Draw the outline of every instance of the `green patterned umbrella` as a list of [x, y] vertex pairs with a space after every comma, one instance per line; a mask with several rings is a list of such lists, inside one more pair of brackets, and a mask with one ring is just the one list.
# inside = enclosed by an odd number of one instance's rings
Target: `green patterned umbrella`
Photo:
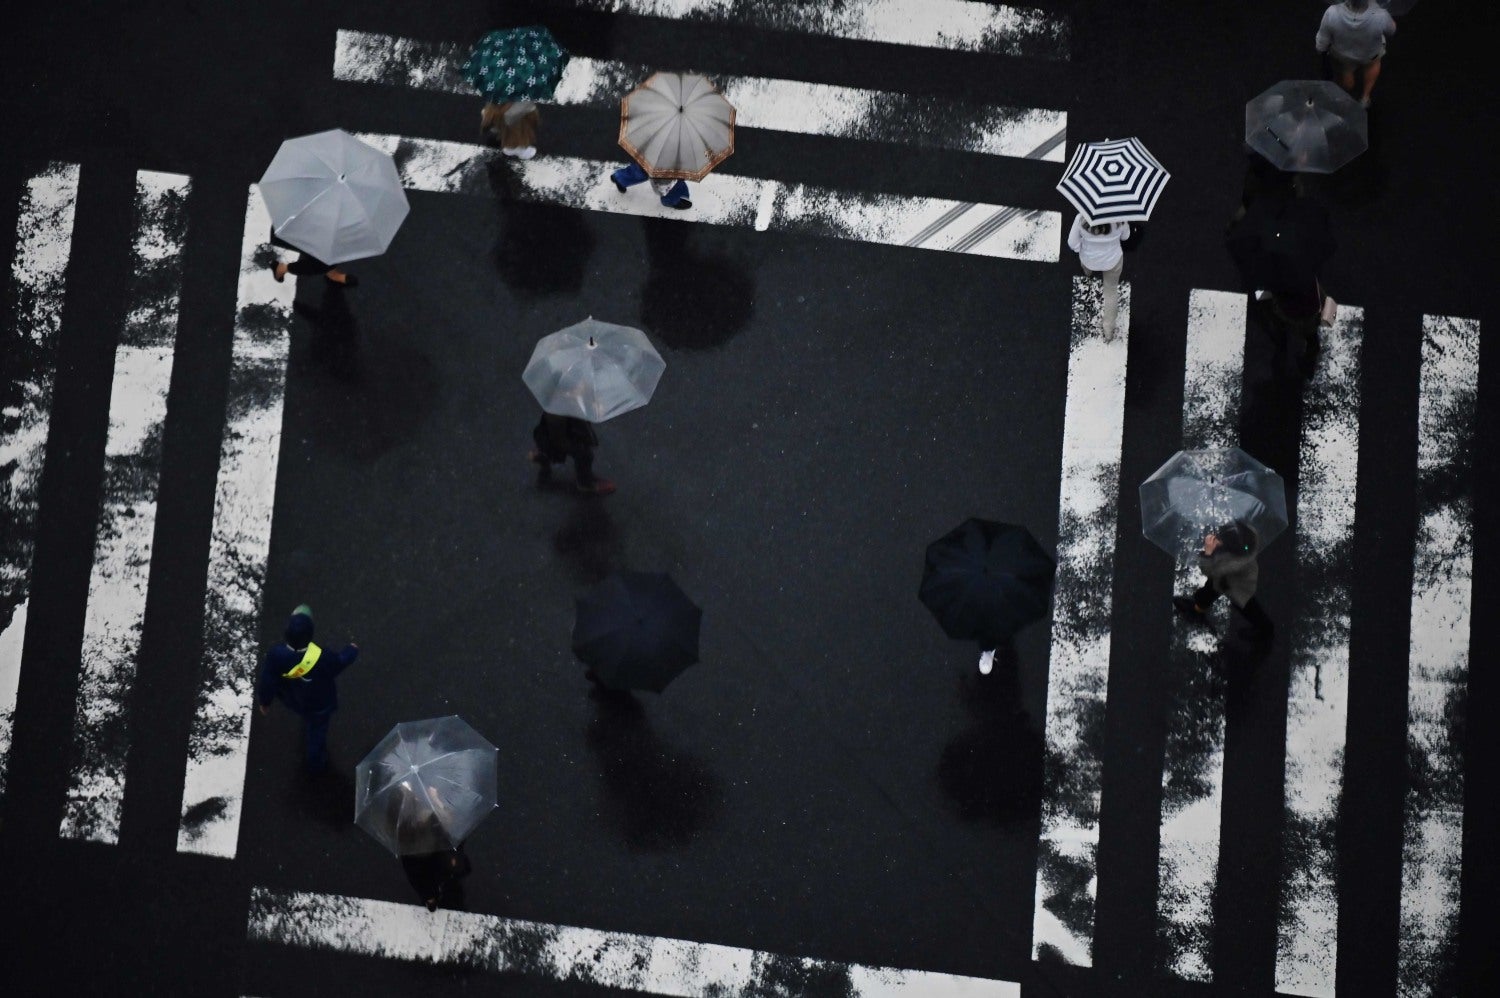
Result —
[[463, 77], [487, 99], [499, 103], [522, 100], [545, 101], [553, 95], [569, 57], [545, 27], [531, 27], [491, 31], [479, 42], [462, 67]]

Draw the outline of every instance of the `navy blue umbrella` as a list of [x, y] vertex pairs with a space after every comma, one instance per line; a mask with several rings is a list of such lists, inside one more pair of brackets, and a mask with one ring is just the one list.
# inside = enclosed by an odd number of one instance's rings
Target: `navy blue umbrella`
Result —
[[622, 572], [611, 575], [577, 600], [577, 611], [572, 640], [573, 652], [595, 671], [603, 685], [615, 689], [642, 689], [660, 693], [675, 678], [698, 660], [701, 612], [666, 573]]
[[1044, 616], [1049, 605], [1056, 565], [1025, 527], [972, 518], [928, 546], [919, 596], [951, 638], [977, 641], [982, 648], [994, 648], [1008, 641], [1021, 627]]

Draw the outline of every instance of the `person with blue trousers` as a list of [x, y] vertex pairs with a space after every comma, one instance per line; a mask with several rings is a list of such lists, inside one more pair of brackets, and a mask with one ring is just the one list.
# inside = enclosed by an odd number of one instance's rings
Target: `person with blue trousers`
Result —
[[332, 714], [337, 708], [336, 677], [358, 657], [359, 648], [353, 641], [337, 652], [327, 652], [312, 641], [314, 627], [311, 609], [303, 603], [294, 609], [285, 629], [285, 641], [270, 647], [262, 664], [256, 690], [256, 698], [260, 714], [266, 714], [271, 701], [278, 698], [304, 719], [306, 740], [306, 767], [312, 773], [322, 772], [327, 766], [327, 733]]
[[663, 206], [680, 210], [691, 209], [692, 203], [688, 198], [690, 192], [687, 184], [683, 179], [660, 178], [652, 178], [638, 163], [632, 162], [625, 166], [612, 172], [611, 179], [620, 193], [625, 193], [628, 187], [650, 180]]

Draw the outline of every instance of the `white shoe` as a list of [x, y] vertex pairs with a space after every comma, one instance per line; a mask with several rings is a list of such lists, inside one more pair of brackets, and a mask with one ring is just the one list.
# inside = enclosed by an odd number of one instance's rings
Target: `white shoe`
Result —
[[995, 650], [991, 649], [982, 651], [979, 661], [979, 670], [982, 675], [987, 675], [992, 672], [995, 654]]
[[534, 146], [529, 146], [518, 150], [515, 154], [516, 158], [523, 160], [529, 160], [535, 157], [537, 151]]
[[1263, 302], [1269, 300], [1271, 296], [1269, 292], [1265, 290], [1257, 290], [1254, 294], [1255, 300]]
[[508, 157], [515, 157], [519, 155], [522, 150], [502, 147], [501, 152]]

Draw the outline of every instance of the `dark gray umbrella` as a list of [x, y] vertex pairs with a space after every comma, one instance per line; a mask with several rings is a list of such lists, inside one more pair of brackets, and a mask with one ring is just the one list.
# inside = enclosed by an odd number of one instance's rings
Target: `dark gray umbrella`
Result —
[[674, 679], [699, 659], [699, 635], [702, 613], [666, 573], [620, 572], [609, 577], [578, 599], [572, 644], [575, 655], [592, 667], [602, 683], [613, 690], [642, 689], [660, 693]]

